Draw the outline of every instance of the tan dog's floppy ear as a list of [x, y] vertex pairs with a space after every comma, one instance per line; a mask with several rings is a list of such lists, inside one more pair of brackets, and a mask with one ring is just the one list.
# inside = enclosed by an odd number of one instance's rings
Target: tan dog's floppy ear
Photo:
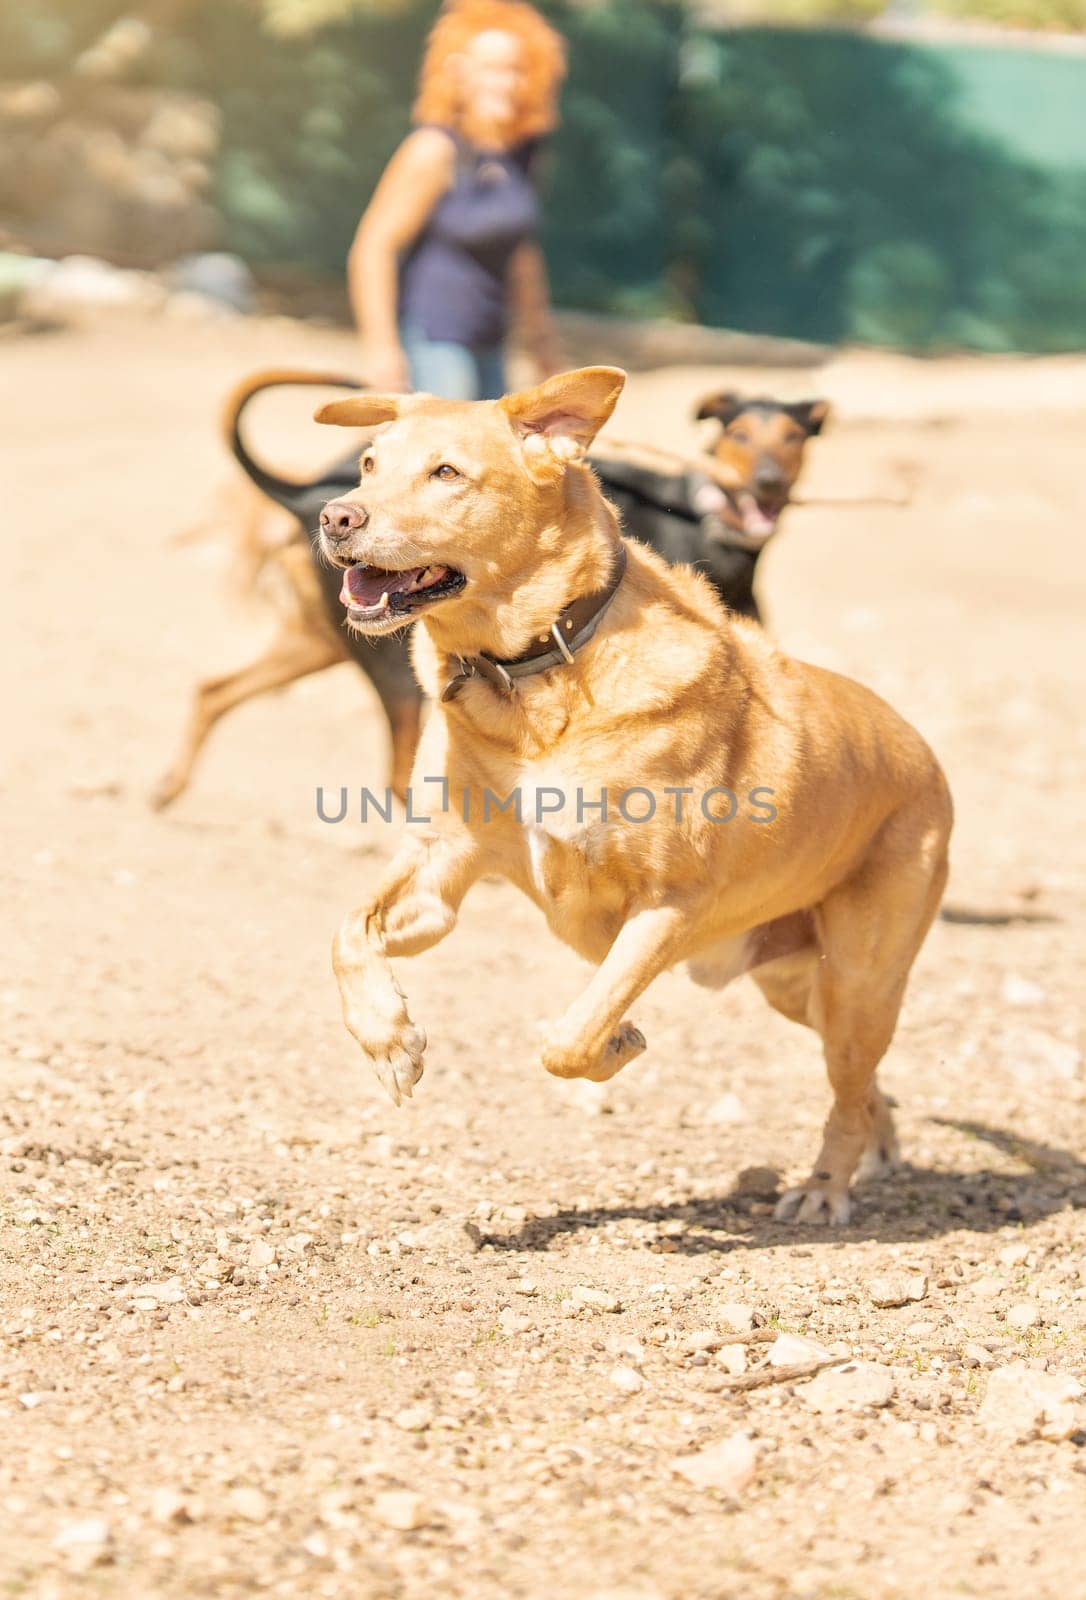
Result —
[[532, 453], [547, 451], [562, 460], [575, 460], [583, 456], [597, 433], [612, 414], [625, 382], [626, 374], [621, 369], [601, 366], [579, 369], [554, 376], [537, 387], [509, 395], [499, 402], [517, 433], [527, 442], [535, 444]]
[[314, 414], [315, 420], [320, 423], [352, 427], [367, 427], [394, 420], [401, 413], [402, 397], [391, 395], [375, 395], [363, 394], [326, 403], [318, 408]]

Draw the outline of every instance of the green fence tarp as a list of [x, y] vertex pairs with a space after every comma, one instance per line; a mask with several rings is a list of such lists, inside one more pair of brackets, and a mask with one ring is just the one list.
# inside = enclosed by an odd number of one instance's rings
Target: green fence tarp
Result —
[[[549, 164], [546, 243], [556, 301], [579, 309], [673, 315], [744, 330], [806, 339], [1034, 351], [1086, 348], [1086, 55], [1039, 49], [917, 45], [837, 29], [701, 29], [684, 7], [665, 0], [544, 0], [543, 7], [569, 39], [571, 69]], [[297, 39], [264, 33], [248, 0], [189, 0], [142, 69], [153, 81], [196, 89], [221, 107], [223, 131], [216, 183], [225, 244], [252, 259], [339, 274], [358, 218], [387, 157], [406, 130], [418, 54], [437, 0], [376, 7]], [[0, 0], [0, 48], [7, 77], [57, 74], [123, 6], [111, 0], [42, 0], [32, 8]]]

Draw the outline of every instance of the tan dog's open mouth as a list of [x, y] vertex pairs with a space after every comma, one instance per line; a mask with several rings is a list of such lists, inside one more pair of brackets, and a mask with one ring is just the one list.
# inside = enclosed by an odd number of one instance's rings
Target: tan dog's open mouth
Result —
[[407, 619], [422, 609], [460, 592], [467, 582], [464, 574], [450, 567], [435, 565], [398, 570], [356, 564], [346, 570], [339, 599], [347, 609], [347, 616], [352, 625], [362, 628], [394, 619]]

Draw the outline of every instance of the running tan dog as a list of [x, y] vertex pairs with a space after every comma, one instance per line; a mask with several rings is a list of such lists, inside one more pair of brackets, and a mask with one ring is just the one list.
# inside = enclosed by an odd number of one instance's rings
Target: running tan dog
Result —
[[361, 487], [326, 506], [321, 522], [326, 555], [345, 572], [342, 596], [353, 628], [377, 636], [416, 620], [415, 669], [435, 704], [413, 772], [416, 793], [434, 795], [438, 774], [447, 780], [448, 803], [425, 829], [413, 826], [370, 903], [346, 917], [333, 947], [346, 1024], [396, 1104], [420, 1078], [426, 1037], [412, 1022], [388, 958], [427, 950], [452, 931], [465, 892], [483, 873], [506, 876], [542, 909], [553, 931], [598, 967], [586, 989], [546, 1034], [542, 1065], [556, 1076], [608, 1080], [646, 1047], [626, 1012], [660, 971], [685, 960], [695, 981], [716, 988], [749, 971], [773, 1007], [821, 1034], [834, 1101], [812, 1177], [782, 1198], [777, 1214], [804, 1222], [848, 1220], [850, 1179], [864, 1156], [866, 1172], [895, 1157], [893, 1122], [874, 1075], [894, 1031], [907, 976], [944, 891], [952, 807], [944, 776], [922, 738], [873, 693], [840, 676], [782, 657], [755, 626], [728, 617], [705, 580], [620, 537], [616, 518], [581, 457], [614, 408], [625, 379], [621, 370], [590, 367], [492, 403], [446, 403], [427, 396], [354, 397], [323, 406], [318, 421], [379, 429], [361, 459]]

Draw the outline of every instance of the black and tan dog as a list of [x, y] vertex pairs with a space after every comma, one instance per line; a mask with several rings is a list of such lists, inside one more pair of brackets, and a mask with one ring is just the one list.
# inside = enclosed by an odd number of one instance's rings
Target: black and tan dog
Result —
[[682, 472], [659, 462], [645, 465], [640, 459], [641, 446], [629, 446], [616, 453], [604, 439], [589, 455], [609, 499], [619, 508], [627, 532], [651, 546], [673, 564], [687, 564], [704, 573], [730, 611], [762, 622], [755, 586], [757, 564], [776, 531], [802, 469], [807, 442], [821, 432], [831, 409], [825, 399], [790, 403], [768, 398], [748, 399], [726, 390], [706, 397], [695, 410], [695, 421], [713, 419], [722, 425], [710, 451], [715, 471], [689, 464]]
[[[263, 389], [297, 385], [358, 388], [356, 381], [318, 372], [275, 370], [253, 374], [233, 391], [223, 411], [223, 438], [250, 481], [230, 511], [232, 529], [248, 580], [270, 568], [279, 627], [266, 652], [241, 670], [198, 683], [179, 749], [151, 796], [156, 807], [167, 805], [186, 788], [199, 752], [218, 719], [246, 700], [350, 659], [373, 683], [387, 720], [390, 743], [388, 785], [402, 800], [418, 739], [422, 700], [399, 638], [371, 642], [343, 628], [336, 580], [311, 543], [322, 503], [356, 481], [354, 459], [334, 465], [314, 483], [292, 482], [258, 464], [245, 443], [241, 425], [246, 406]], [[801, 469], [806, 441], [820, 431], [829, 409], [825, 400], [792, 405], [767, 399], [744, 402], [734, 393], [719, 393], [701, 401], [696, 417], [720, 420], [723, 430], [710, 458], [700, 463], [649, 447], [597, 445], [590, 458], [608, 498], [619, 508], [627, 531], [674, 563], [689, 564], [704, 573], [730, 611], [761, 621], [754, 585], [757, 561], [772, 537]], [[286, 536], [266, 543], [264, 528], [269, 501], [289, 514]]]

